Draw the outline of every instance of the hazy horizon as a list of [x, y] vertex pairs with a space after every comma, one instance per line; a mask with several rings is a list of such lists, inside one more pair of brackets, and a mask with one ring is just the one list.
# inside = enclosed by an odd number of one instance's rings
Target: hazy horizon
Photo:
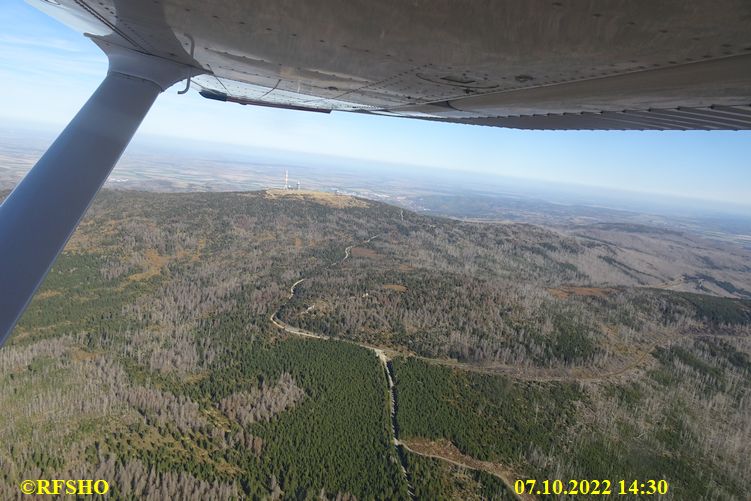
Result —
[[[334, 169], [339, 173], [346, 171], [355, 176], [364, 172], [370, 175], [382, 175], [392, 181], [414, 180], [418, 184], [429, 180], [436, 187], [452, 187], [456, 195], [466, 192], [518, 195], [530, 198], [541, 198], [548, 202], [567, 205], [579, 204], [634, 211], [666, 213], [675, 214], [675, 209], [693, 209], [695, 213], [715, 213], [751, 217], [751, 199], [745, 204], [713, 199], [616, 188], [573, 181], [555, 181], [483, 171], [453, 169], [441, 166], [433, 167], [392, 162], [368, 160], [341, 155], [278, 149], [269, 147], [254, 147], [210, 141], [193, 140], [189, 141], [152, 134], [138, 134], [126, 152], [111, 176], [117, 177], [119, 171], [134, 159], [144, 155], [169, 158], [176, 154], [219, 164], [229, 162], [236, 165], [256, 166], [261, 165], [280, 167], [280, 182], [283, 168], [294, 168], [293, 177], [306, 170], [321, 183], [321, 173], [312, 170], [323, 168]], [[19, 121], [15, 127], [6, 123], [1, 127], [3, 140], [31, 141], [41, 154], [59, 131], [49, 124]], [[207, 175], [211, 173], [209, 167], [205, 165]]]
[[[747, 160], [751, 131], [524, 131], [335, 112], [329, 115], [222, 103], [201, 98], [195, 89], [184, 95], [175, 94], [182, 82], [161, 95], [134, 138], [136, 145], [151, 135], [167, 136], [160, 142], [215, 142], [225, 144], [220, 149], [283, 150], [290, 155], [329, 156], [403, 167], [437, 169], [577, 185], [734, 204], [748, 207], [751, 175]], [[39, 121], [50, 131], [61, 131], [100, 83], [107, 71], [107, 58], [87, 39], [21, 1], [13, 0], [0, 4], [0, 20], [7, 28], [0, 38], [0, 93], [10, 97], [0, 111], [5, 123]]]

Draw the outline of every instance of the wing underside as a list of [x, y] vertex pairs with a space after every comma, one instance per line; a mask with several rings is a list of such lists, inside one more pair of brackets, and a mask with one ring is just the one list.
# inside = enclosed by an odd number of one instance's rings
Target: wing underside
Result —
[[300, 2], [290, 0], [206, 1], [190, 0], [58, 0], [55, 6], [44, 0], [28, 0], [94, 38], [167, 59], [193, 65], [204, 73], [193, 80], [203, 95], [244, 104], [260, 104], [306, 110], [369, 113], [479, 125], [532, 129], [751, 129], [751, 3], [745, 0], [683, 1], [564, 0], [555, 2], [536, 0], [413, 0], [323, 0]]
[[474, 118], [429, 118], [435, 121], [473, 125], [532, 130], [747, 130], [751, 129], [751, 106], [718, 106], [716, 107], [636, 110], [550, 114], [518, 116], [505, 116]]

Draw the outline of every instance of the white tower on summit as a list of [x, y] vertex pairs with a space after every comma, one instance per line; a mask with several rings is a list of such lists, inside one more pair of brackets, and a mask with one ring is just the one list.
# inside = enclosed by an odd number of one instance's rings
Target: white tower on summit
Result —
[[284, 189], [287, 190], [289, 189], [288, 176], [288, 170], [285, 170], [285, 178]]

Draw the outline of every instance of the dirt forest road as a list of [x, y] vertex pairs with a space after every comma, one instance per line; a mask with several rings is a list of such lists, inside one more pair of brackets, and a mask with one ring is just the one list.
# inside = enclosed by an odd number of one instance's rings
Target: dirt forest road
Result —
[[[400, 462], [402, 473], [408, 485], [408, 490], [410, 497], [414, 498], [413, 490], [410, 484], [406, 466], [406, 459], [400, 442], [398, 436], [398, 427], [396, 415], [396, 398], [394, 381], [393, 376], [393, 369], [390, 363], [390, 359], [384, 350], [379, 348], [347, 340], [336, 339], [340, 342], [348, 342], [369, 350], [373, 351], [376, 356], [381, 363], [386, 377], [389, 397], [390, 419], [390, 426], [392, 441], [395, 447]], [[276, 327], [292, 335], [325, 340], [333, 339], [304, 329], [302, 329], [292, 326], [279, 319], [277, 315], [278, 311], [272, 314], [270, 318], [271, 323]], [[292, 294], [290, 298], [294, 297], [294, 287], [303, 280], [300, 280], [291, 288]]]
[[[442, 460], [460, 467], [475, 470], [481, 470], [495, 476], [504, 482], [509, 492], [514, 493], [513, 482], [506, 473], [501, 473], [502, 469], [499, 465], [474, 459], [464, 455], [459, 459], [434, 452], [425, 451], [413, 444], [409, 445], [400, 439], [397, 418], [397, 398], [391, 359], [383, 349], [364, 344], [338, 338], [337, 341], [355, 344], [363, 348], [373, 351], [380, 361], [385, 372], [389, 395], [390, 423], [392, 440], [399, 458], [402, 472], [408, 484], [410, 496], [414, 498], [413, 491], [406, 466], [405, 450], [421, 456]], [[276, 312], [270, 316], [270, 320], [274, 326], [288, 333], [293, 335], [324, 340], [328, 340], [332, 338], [292, 326], [280, 320]], [[516, 495], [517, 499], [529, 500], [535, 498]], [[295, 283], [295, 285], [299, 284], [302, 280]]]
[[[414, 356], [426, 362], [461, 370], [510, 377], [515, 379], [531, 381], [586, 382], [603, 381], [621, 377], [632, 371], [649, 366], [651, 362], [649, 355], [655, 347], [671, 343], [676, 335], [653, 342], [620, 367], [607, 372], [565, 373], [551, 371], [535, 373], [524, 372], [518, 367], [502, 365], [491, 365], [485, 366], [452, 360], [428, 358], [412, 353], [398, 351], [385, 347], [374, 346], [352, 340], [335, 337], [337, 341], [351, 343], [374, 352], [381, 364], [385, 373], [390, 401], [391, 427], [392, 438], [412, 497], [413, 493], [406, 465], [405, 451], [423, 456], [441, 460], [459, 467], [484, 471], [502, 480], [509, 491], [518, 499], [536, 499], [532, 497], [515, 495], [513, 487], [514, 477], [511, 471], [499, 464], [477, 460], [443, 444], [416, 439], [405, 440], [400, 438], [397, 418], [398, 408], [397, 394], [391, 357], [397, 354]], [[271, 323], [276, 327], [292, 335], [324, 340], [333, 339], [327, 336], [289, 325], [277, 316], [281, 308], [294, 298], [299, 285], [313, 277], [304, 277], [291, 284], [287, 300], [270, 317]], [[345, 247], [342, 258], [330, 264], [327, 268], [333, 268], [342, 264], [352, 257], [352, 249], [357, 246], [366, 245], [380, 235], [375, 235], [361, 242]], [[662, 286], [675, 286], [677, 281]]]
[[[407, 483], [410, 497], [414, 499], [414, 494], [407, 469], [406, 456], [405, 451], [426, 457], [442, 460], [460, 467], [477, 470], [482, 470], [502, 480], [510, 493], [514, 493], [513, 486], [507, 475], [503, 473], [503, 469], [498, 465], [491, 463], [479, 461], [462, 455], [457, 451], [452, 455], [460, 458], [450, 457], [435, 452], [422, 450], [414, 444], [408, 445], [400, 439], [397, 417], [398, 406], [394, 375], [390, 357], [386, 349], [346, 339], [337, 339], [337, 341], [350, 343], [372, 351], [381, 363], [385, 374], [389, 396], [390, 426], [392, 439], [401, 467], [402, 472]], [[301, 278], [291, 285], [289, 295], [286, 302], [270, 316], [270, 322], [276, 327], [287, 333], [298, 336], [323, 340], [328, 340], [332, 338], [290, 325], [279, 318], [278, 313], [283, 306], [294, 298], [297, 287], [308, 278]], [[352, 249], [355, 245], [345, 247], [343, 258], [331, 264], [330, 268], [339, 265], [350, 258]], [[369, 243], [379, 235], [375, 235], [362, 242], [359, 246]], [[515, 495], [517, 499], [535, 499]]]

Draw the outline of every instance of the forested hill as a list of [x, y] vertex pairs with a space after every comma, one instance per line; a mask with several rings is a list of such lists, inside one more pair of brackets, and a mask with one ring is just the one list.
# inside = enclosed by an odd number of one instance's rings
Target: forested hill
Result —
[[[708, 255], [673, 243], [672, 256], [603, 240], [599, 234], [568, 236], [532, 225], [469, 223], [420, 215], [378, 202], [324, 193], [288, 191], [170, 194], [102, 191], [0, 354], [0, 499], [21, 498], [18, 483], [27, 478], [104, 478], [112, 484], [111, 499], [217, 498], [288, 499], [509, 499], [509, 478], [669, 479], [674, 499], [703, 498], [743, 499], [751, 475], [746, 458], [750, 456], [751, 303], [745, 297], [748, 270], [744, 254]], [[382, 348], [391, 360], [398, 403], [395, 417], [403, 448], [397, 451], [391, 426], [387, 380], [382, 364], [365, 346]], [[676, 291], [682, 274], [700, 278], [713, 295]], [[298, 336], [272, 324], [272, 315], [292, 328], [328, 339]], [[681, 255], [682, 268], [676, 277], [675, 255]]]

